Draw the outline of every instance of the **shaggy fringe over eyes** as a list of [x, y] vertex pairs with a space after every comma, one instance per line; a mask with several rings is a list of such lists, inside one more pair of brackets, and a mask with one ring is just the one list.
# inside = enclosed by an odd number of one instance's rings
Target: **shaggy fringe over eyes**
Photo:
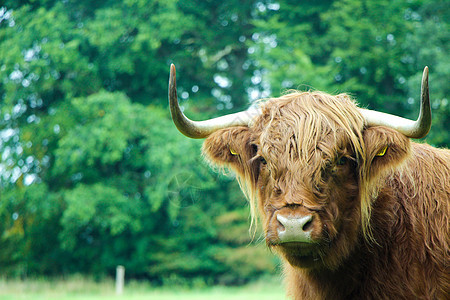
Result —
[[[304, 165], [312, 162], [317, 146], [325, 136], [330, 135], [334, 137], [329, 147], [336, 147], [339, 141], [338, 132], [343, 133], [353, 149], [359, 166], [359, 183], [361, 207], [361, 224], [364, 237], [368, 240], [374, 240], [370, 226], [371, 207], [373, 196], [376, 192], [368, 190], [367, 168], [363, 153], [365, 148], [362, 134], [364, 127], [364, 119], [358, 109], [356, 102], [346, 94], [341, 94], [334, 96], [321, 92], [298, 92], [294, 91], [279, 98], [269, 99], [260, 103], [263, 113], [254, 123], [254, 131], [260, 133], [261, 150], [266, 156], [272, 172], [277, 173], [277, 163], [280, 153], [289, 153], [288, 147], [295, 146], [299, 161]], [[297, 144], [288, 146], [283, 141], [286, 134], [292, 135]], [[284, 157], [280, 159], [292, 160], [293, 157]], [[249, 194], [254, 197], [256, 190]]]

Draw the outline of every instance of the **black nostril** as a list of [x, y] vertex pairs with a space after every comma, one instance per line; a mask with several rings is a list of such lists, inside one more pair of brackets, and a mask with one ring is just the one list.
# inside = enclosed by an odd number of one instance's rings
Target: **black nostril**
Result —
[[312, 227], [313, 224], [311, 223], [313, 222], [312, 217], [310, 220], [303, 225], [302, 229], [304, 232], [309, 231]]

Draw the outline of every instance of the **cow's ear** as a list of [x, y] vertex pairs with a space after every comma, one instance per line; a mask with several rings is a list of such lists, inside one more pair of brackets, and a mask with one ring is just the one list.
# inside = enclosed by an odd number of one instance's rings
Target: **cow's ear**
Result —
[[248, 127], [232, 127], [230, 128], [220, 130], [210, 135], [205, 141], [202, 148], [202, 151], [205, 157], [213, 164], [217, 166], [230, 168], [240, 175], [244, 175], [250, 166], [251, 160], [256, 154], [255, 148], [251, 143], [251, 135]]
[[364, 132], [363, 135], [365, 147], [364, 155], [365, 155], [366, 168], [367, 175], [370, 180], [373, 180], [385, 172], [393, 169], [399, 165], [407, 158], [410, 153], [410, 140], [402, 134], [392, 129], [381, 126], [367, 128]]

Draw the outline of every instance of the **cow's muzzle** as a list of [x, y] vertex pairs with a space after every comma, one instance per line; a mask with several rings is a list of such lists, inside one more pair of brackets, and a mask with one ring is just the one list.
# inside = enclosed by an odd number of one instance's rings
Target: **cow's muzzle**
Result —
[[304, 243], [312, 243], [311, 235], [312, 227], [313, 229], [312, 223], [314, 218], [313, 215], [309, 215], [298, 217], [290, 216], [286, 217], [278, 213], [277, 219], [282, 226], [278, 227], [277, 231], [279, 240], [279, 243], [299, 242]]

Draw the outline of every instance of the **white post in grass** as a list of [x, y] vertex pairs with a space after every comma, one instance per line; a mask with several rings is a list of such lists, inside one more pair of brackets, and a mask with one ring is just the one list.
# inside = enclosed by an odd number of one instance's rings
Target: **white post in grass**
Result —
[[124, 266], [119, 265], [116, 269], [116, 294], [118, 295], [122, 295], [123, 293], [124, 284], [125, 268]]

